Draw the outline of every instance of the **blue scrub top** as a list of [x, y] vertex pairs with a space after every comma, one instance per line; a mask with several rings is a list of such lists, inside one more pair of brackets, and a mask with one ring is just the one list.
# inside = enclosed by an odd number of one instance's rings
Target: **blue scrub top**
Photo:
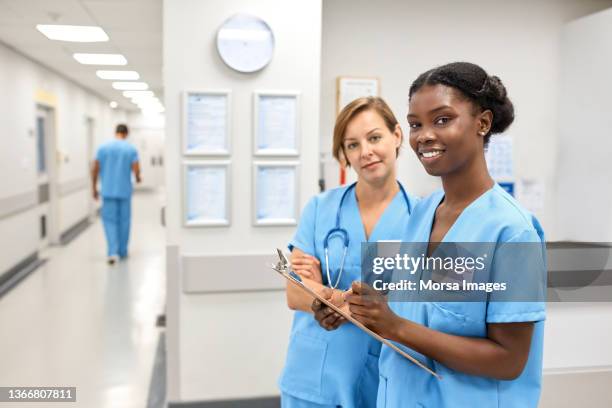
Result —
[[[521, 375], [515, 380], [505, 381], [465, 374], [451, 369], [414, 351], [401, 346], [406, 351], [431, 367], [443, 378], [439, 380], [410, 362], [388, 347], [383, 345], [380, 358], [380, 380], [377, 403], [377, 407], [487, 407], [537, 407], [541, 389], [545, 302], [394, 302], [389, 305], [401, 317], [442, 332], [469, 337], [486, 337], [486, 323], [535, 322], [528, 361]], [[536, 218], [525, 210], [496, 183], [493, 188], [487, 191], [464, 210], [444, 237], [443, 242], [485, 242], [489, 243], [522, 242], [541, 242], [542, 261], [530, 266], [530, 273], [545, 273], [546, 267], [545, 241], [542, 229]], [[404, 240], [415, 242], [428, 242], [436, 209], [445, 195], [440, 190], [419, 203], [412, 214]]]
[[[371, 407], [375, 406], [378, 384], [378, 360], [381, 344], [348, 322], [335, 330], [327, 331], [319, 326], [312, 314], [296, 310], [294, 317], [286, 360], [286, 364], [279, 380], [279, 386], [282, 392], [298, 398], [319, 404], [340, 405], [344, 407]], [[409, 209], [400, 190], [379, 219], [368, 240], [366, 240], [354, 188], [346, 196], [341, 209], [341, 227], [346, 229], [350, 240], [343, 273], [337, 289], [347, 290], [353, 281], [361, 279], [361, 242], [385, 240], [400, 240], [406, 229], [410, 213], [417, 200], [408, 194]], [[336, 216], [341, 198], [348, 186], [327, 191], [312, 198], [303, 210], [297, 231], [289, 246], [290, 251], [295, 247], [321, 260], [323, 283], [327, 284], [323, 241], [329, 230], [335, 227]], [[337, 237], [329, 240], [330, 279], [335, 283], [343, 251], [343, 241]]]
[[115, 139], [100, 146], [96, 155], [96, 159], [99, 163], [100, 167], [101, 189], [101, 196], [105, 198], [115, 198], [124, 199], [130, 197], [133, 189], [131, 180], [132, 164], [138, 161], [138, 153], [135, 147], [130, 143], [124, 140]]

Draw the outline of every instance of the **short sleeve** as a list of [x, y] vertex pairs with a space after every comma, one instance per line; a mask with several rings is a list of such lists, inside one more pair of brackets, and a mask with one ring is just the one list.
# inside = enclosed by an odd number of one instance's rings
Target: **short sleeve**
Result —
[[104, 150], [102, 148], [98, 148], [97, 152], [96, 153], [96, 160], [101, 163], [103, 160], [104, 154]]
[[139, 160], [138, 152], [137, 149], [133, 148], [132, 153], [132, 158], [131, 162], [132, 164], [138, 162]]
[[295, 234], [288, 247], [291, 252], [295, 248], [297, 248], [308, 254], [315, 256], [315, 229], [317, 214], [318, 200], [316, 196], [308, 201], [302, 212], [301, 217]]
[[492, 281], [506, 285], [505, 291], [492, 294], [487, 304], [487, 323], [534, 322], [545, 320], [546, 282], [547, 271], [545, 245], [535, 231], [526, 230], [515, 235], [509, 240], [500, 244], [495, 252], [492, 268]]

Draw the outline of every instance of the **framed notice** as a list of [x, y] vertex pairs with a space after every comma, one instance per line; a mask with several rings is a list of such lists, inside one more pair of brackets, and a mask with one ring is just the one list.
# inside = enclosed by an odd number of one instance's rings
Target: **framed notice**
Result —
[[337, 84], [336, 113], [337, 114], [350, 102], [360, 97], [375, 96], [379, 96], [380, 92], [380, 87], [378, 78], [367, 78], [345, 77], [337, 77]]
[[272, 92], [256, 91], [254, 95], [254, 130], [253, 153], [257, 156], [299, 156], [300, 104], [300, 96], [298, 92]]
[[297, 221], [298, 208], [299, 166], [298, 162], [255, 162], [253, 172], [253, 201], [254, 205], [253, 216], [253, 225], [258, 226], [273, 226], [296, 225]]
[[211, 156], [230, 156], [230, 116], [231, 92], [227, 90], [218, 91], [187, 91], [183, 93], [183, 153], [187, 156], [196, 156], [200, 155]]
[[184, 225], [188, 227], [207, 226], [230, 226], [230, 161], [220, 161], [218, 162], [186, 162], [183, 166], [183, 213]]
[[513, 140], [511, 136], [506, 134], [500, 134], [490, 139], [488, 146], [485, 152], [485, 158], [490, 175], [496, 181], [512, 181], [514, 178], [513, 151]]

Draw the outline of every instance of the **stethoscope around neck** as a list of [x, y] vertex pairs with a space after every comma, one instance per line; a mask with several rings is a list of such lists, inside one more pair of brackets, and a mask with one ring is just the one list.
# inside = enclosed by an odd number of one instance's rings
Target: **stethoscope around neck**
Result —
[[[336, 217], [335, 228], [330, 229], [324, 239], [323, 245], [325, 258], [327, 282], [332, 289], [336, 289], [341, 279], [343, 273], [345, 261], [349, 245], [349, 236], [347, 230], [341, 227], [341, 211], [344, 200], [351, 190], [354, 189], [357, 183], [355, 182], [346, 189], [341, 197], [338, 207]], [[339, 271], [335, 282], [332, 286], [329, 264], [329, 240], [336, 235], [342, 239], [344, 248]], [[398, 180], [398, 185], [405, 201], [408, 211], [409, 216], [411, 212], [410, 202], [406, 192], [401, 183]]]

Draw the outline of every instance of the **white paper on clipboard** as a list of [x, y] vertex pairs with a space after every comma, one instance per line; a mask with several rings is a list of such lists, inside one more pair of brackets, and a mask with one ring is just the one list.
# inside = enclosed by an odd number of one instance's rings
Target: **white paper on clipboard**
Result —
[[[282, 256], [280, 264], [272, 267], [273, 271], [274, 270], [290, 282], [303, 290], [342, 316], [347, 320], [372, 337], [393, 349], [395, 351], [413, 363], [429, 373], [438, 379], [442, 379], [440, 375], [436, 373], [424, 364], [388, 340], [382, 337], [368, 328], [349, 314], [342, 310], [326, 299], [322, 297], [317, 293], [297, 279], [285, 270], [279, 267], [279, 266], [285, 263], [289, 269], [290, 266], [286, 263], [286, 257]], [[282, 250], [276, 249], [280, 257], [282, 254]], [[283, 263], [283, 257], [285, 260]], [[295, 274], [292, 270], [291, 272]]]

